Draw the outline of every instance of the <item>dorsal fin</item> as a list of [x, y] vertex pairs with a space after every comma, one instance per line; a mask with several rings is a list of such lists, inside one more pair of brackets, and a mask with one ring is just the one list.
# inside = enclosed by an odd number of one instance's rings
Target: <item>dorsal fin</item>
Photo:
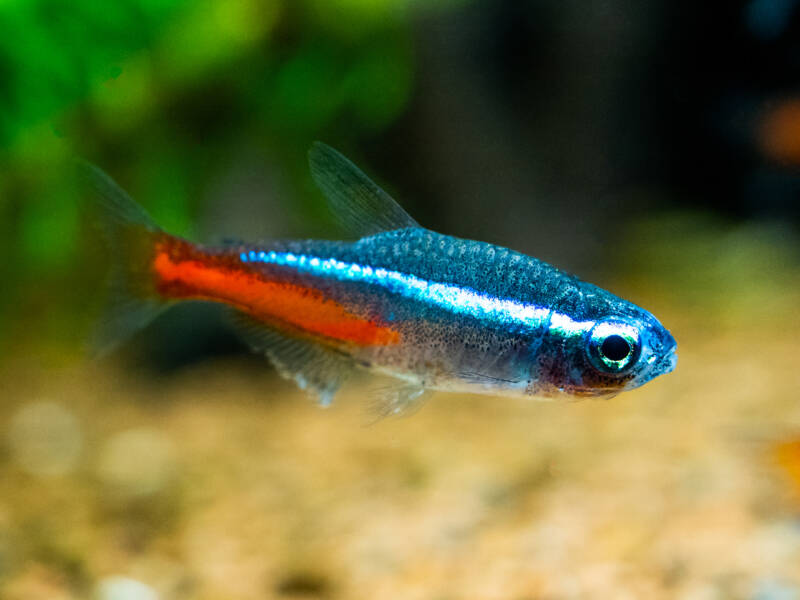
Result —
[[314, 142], [309, 151], [309, 161], [312, 177], [327, 199], [334, 217], [352, 234], [358, 237], [364, 237], [381, 232], [420, 226], [394, 199], [371, 180], [357, 167], [339, 152], [320, 142]]

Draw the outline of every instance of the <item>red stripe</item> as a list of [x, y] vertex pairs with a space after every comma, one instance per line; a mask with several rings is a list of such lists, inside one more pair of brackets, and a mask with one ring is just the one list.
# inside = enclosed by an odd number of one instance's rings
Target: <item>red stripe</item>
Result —
[[165, 297], [172, 298], [209, 300], [229, 304], [269, 324], [358, 345], [389, 345], [398, 343], [401, 337], [395, 329], [356, 316], [339, 303], [332, 300], [316, 289], [292, 283], [266, 279], [264, 274], [253, 270], [242, 264], [232, 255], [208, 255], [185, 241], [166, 238], [157, 243], [153, 266], [156, 274], [158, 291]]

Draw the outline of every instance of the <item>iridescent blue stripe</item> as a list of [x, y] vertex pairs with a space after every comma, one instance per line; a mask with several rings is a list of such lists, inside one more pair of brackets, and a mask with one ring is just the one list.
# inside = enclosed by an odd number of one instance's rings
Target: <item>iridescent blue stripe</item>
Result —
[[403, 297], [427, 303], [461, 314], [490, 321], [512, 323], [528, 329], [536, 329], [547, 323], [548, 327], [567, 335], [584, 332], [591, 328], [593, 322], [573, 320], [566, 315], [538, 305], [527, 304], [514, 300], [495, 297], [458, 285], [427, 281], [412, 275], [386, 269], [344, 262], [333, 258], [322, 258], [299, 254], [270, 251], [250, 251], [239, 254], [243, 263], [263, 263], [291, 267], [303, 273], [350, 282], [360, 282], [378, 285]]

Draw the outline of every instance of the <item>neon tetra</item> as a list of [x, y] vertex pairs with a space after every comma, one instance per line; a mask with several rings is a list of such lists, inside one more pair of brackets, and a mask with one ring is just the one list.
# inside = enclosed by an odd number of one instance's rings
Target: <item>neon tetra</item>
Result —
[[108, 349], [146, 324], [168, 305], [181, 300], [203, 300], [225, 304], [235, 311], [240, 329], [251, 347], [269, 357], [279, 371], [328, 404], [351, 370], [360, 366], [401, 380], [383, 399], [385, 412], [400, 412], [418, 400], [427, 389], [538, 397], [607, 397], [639, 386], [674, 368], [676, 343], [667, 330], [647, 311], [536, 259], [499, 246], [447, 236], [423, 229], [391, 198], [337, 151], [317, 142], [309, 153], [312, 174], [339, 219], [360, 239], [353, 242], [308, 240], [212, 248], [195, 244], [163, 232], [112, 180], [93, 166], [85, 169], [103, 202], [110, 241], [119, 252], [115, 288], [119, 296], [99, 340], [102, 347]]

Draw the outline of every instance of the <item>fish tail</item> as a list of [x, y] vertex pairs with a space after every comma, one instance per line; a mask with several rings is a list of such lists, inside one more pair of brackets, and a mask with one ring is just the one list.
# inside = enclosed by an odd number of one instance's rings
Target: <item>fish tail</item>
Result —
[[100, 212], [99, 224], [108, 246], [112, 264], [109, 282], [108, 306], [92, 337], [91, 349], [94, 356], [103, 356], [150, 323], [169, 306], [169, 299], [159, 294], [152, 268], [157, 241], [168, 237], [145, 211], [103, 171], [90, 163], [81, 162], [78, 166], [79, 177], [93, 192], [92, 197]]

